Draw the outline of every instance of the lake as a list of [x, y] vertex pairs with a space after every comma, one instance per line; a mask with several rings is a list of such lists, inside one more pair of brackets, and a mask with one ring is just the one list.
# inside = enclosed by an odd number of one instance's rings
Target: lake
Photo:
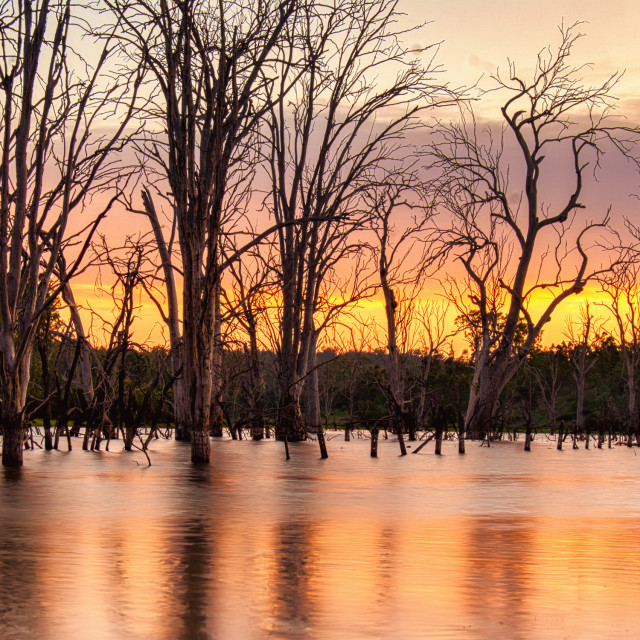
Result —
[[357, 439], [347, 443], [329, 433], [329, 460], [320, 460], [316, 443], [290, 444], [292, 460], [285, 462], [282, 442], [214, 441], [211, 464], [203, 468], [189, 464], [189, 445], [160, 439], [151, 443], [151, 468], [141, 452], [127, 453], [113, 440], [110, 453], [81, 452], [79, 440], [73, 452], [25, 451], [25, 468], [0, 470], [0, 636], [5, 640], [206, 640], [493, 639], [640, 638], [640, 459], [635, 448], [555, 450], [555, 444], [538, 436], [527, 454], [521, 442], [503, 442], [487, 448], [469, 441], [466, 456], [458, 456], [455, 442], [445, 442], [441, 458], [434, 455], [432, 442], [417, 455], [399, 456], [397, 442], [380, 440], [378, 460], [369, 458], [369, 440]]

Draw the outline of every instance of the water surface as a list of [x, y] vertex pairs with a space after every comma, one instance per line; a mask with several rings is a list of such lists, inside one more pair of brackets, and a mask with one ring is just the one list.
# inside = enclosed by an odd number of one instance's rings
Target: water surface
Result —
[[446, 443], [443, 457], [436, 457], [430, 444], [418, 455], [398, 456], [397, 442], [381, 441], [378, 460], [368, 456], [368, 441], [332, 439], [328, 442], [330, 459], [322, 461], [314, 443], [291, 445], [292, 460], [285, 462], [282, 443], [214, 441], [212, 465], [195, 468], [189, 462], [189, 445], [164, 440], [152, 443], [150, 468], [142, 454], [121, 452], [119, 442], [111, 442], [112, 452], [26, 452], [24, 469], [0, 471], [0, 637], [6, 640], [148, 640], [324, 640], [453, 638], [457, 640], [503, 638], [516, 640], [640, 638], [640, 554], [640, 460], [635, 449], [556, 451], [554, 443], [535, 441], [531, 453], [522, 452], [522, 443], [503, 443], [488, 449], [469, 443], [467, 455], [458, 456], [455, 443]]

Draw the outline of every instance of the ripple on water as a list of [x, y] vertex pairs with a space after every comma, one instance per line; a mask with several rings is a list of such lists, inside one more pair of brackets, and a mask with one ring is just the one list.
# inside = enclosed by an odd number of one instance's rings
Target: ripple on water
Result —
[[469, 444], [467, 455], [457, 456], [454, 443], [445, 443], [444, 456], [435, 457], [428, 445], [419, 455], [398, 456], [397, 443], [381, 440], [379, 460], [370, 459], [366, 440], [330, 441], [330, 459], [321, 461], [315, 443], [291, 444], [292, 460], [285, 462], [281, 442], [214, 442], [211, 466], [192, 468], [185, 444], [155, 440], [149, 468], [143, 455], [118, 451], [114, 441], [111, 453], [26, 452], [24, 470], [0, 473], [0, 636], [7, 639], [80, 640], [158, 639], [281, 640], [367, 639], [404, 640], [432, 638], [478, 639], [639, 638], [640, 620], [633, 604], [640, 595], [640, 561], [637, 550], [640, 516], [638, 456], [626, 449], [557, 452], [549, 442], [535, 441], [532, 453], [522, 452], [522, 443], [506, 443], [487, 449]]

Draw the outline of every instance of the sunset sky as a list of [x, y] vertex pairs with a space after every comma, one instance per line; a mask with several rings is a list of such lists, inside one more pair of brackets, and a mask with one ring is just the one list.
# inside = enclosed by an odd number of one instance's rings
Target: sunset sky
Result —
[[525, 67], [532, 65], [539, 50], [548, 44], [557, 42], [557, 27], [562, 23], [569, 25], [579, 21], [584, 23], [580, 29], [586, 36], [575, 50], [575, 61], [594, 63], [596, 77], [604, 77], [616, 71], [625, 70], [625, 75], [617, 94], [625, 101], [630, 100], [638, 109], [637, 90], [640, 85], [640, 61], [637, 54], [637, 37], [640, 27], [640, 11], [637, 3], [632, 0], [615, 0], [605, 3], [592, 0], [539, 0], [535, 2], [520, 0], [451, 0], [447, 2], [423, 2], [419, 0], [401, 0], [400, 5], [410, 21], [430, 21], [426, 32], [431, 40], [442, 41], [439, 58], [452, 82], [473, 84], [481, 74], [491, 73], [499, 66], [503, 68], [508, 57]]
[[[629, 0], [604, 3], [588, 0], [581, 2], [563, 0], [530, 2], [519, 0], [451, 0], [447, 2], [400, 0], [399, 8], [407, 14], [401, 22], [408, 27], [428, 21], [424, 28], [411, 35], [416, 38], [408, 44], [441, 43], [436, 60], [443, 68], [442, 78], [454, 86], [468, 86], [478, 82], [483, 89], [492, 87], [489, 75], [497, 69], [506, 70], [508, 58], [512, 60], [524, 75], [532, 68], [537, 52], [547, 45], [559, 43], [558, 25], [583, 21], [580, 31], [586, 35], [575, 47], [572, 59], [574, 64], [593, 63], [594, 67], [583, 72], [587, 83], [601, 82], [616, 71], [625, 71], [615, 91], [621, 112], [633, 123], [640, 121], [640, 61], [636, 44], [640, 26], [640, 11], [636, 2]], [[623, 163], [617, 162], [604, 170], [598, 184], [585, 190], [586, 215], [598, 217], [612, 204], [612, 218], [620, 224], [624, 216], [634, 216], [639, 202], [630, 196], [640, 182], [633, 169]], [[136, 338], [143, 342], [149, 335], [155, 343], [163, 340], [156, 308], [146, 301], [135, 324]], [[108, 298], [94, 296], [93, 274], [88, 273], [75, 281], [74, 288], [79, 304], [89, 303], [103, 314], [108, 314], [112, 304]], [[104, 225], [103, 232], [114, 237], [146, 228], [144, 219], [115, 210]], [[567, 314], [576, 310], [582, 299], [575, 297], [559, 310], [545, 332], [544, 343], [561, 341]], [[499, 102], [491, 96], [475, 106], [477, 115], [491, 121], [498, 115]], [[382, 299], [366, 303], [363, 313], [383, 322]], [[597, 297], [596, 289], [592, 288], [587, 292]]]

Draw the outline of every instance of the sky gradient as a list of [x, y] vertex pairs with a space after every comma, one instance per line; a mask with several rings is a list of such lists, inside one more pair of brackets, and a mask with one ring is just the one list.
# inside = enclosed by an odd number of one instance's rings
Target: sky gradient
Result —
[[[441, 42], [436, 60], [443, 68], [442, 80], [455, 87], [479, 84], [483, 89], [493, 86], [489, 75], [497, 69], [507, 70], [507, 60], [512, 60], [525, 77], [532, 68], [538, 52], [547, 45], [557, 45], [559, 38], [558, 26], [583, 22], [579, 29], [585, 36], [577, 44], [572, 55], [573, 64], [593, 63], [593, 69], [585, 69], [584, 76], [587, 83], [601, 82], [614, 73], [624, 71], [614, 94], [619, 98], [620, 111], [633, 123], [640, 121], [640, 65], [637, 55], [637, 35], [640, 31], [640, 10], [636, 2], [624, 1], [604, 3], [588, 0], [584, 2], [543, 0], [535, 3], [518, 0], [451, 0], [447, 2], [400, 0], [399, 9], [407, 14], [400, 20], [403, 27], [411, 27], [423, 22], [429, 23], [410, 36], [416, 38], [408, 44], [424, 45]], [[638, 203], [631, 195], [640, 181], [630, 166], [617, 162], [602, 173], [600, 183], [585, 188], [584, 199], [588, 214], [599, 218], [609, 204], [613, 204], [613, 219], [621, 223], [624, 216], [634, 217]], [[163, 342], [157, 311], [152, 304], [141, 300], [140, 318], [134, 324], [137, 340], [144, 341], [149, 335], [154, 342]], [[112, 237], [147, 229], [145, 218], [115, 210], [103, 226], [103, 232]], [[108, 317], [111, 303], [107, 296], [96, 297], [93, 288], [94, 273], [90, 271], [75, 281], [74, 288], [79, 304], [89, 304]], [[582, 300], [582, 296], [573, 298], [560, 308], [545, 333], [544, 343], [561, 341], [567, 313], [575, 312]], [[483, 119], [491, 120], [499, 117], [500, 98], [491, 96], [474, 106], [476, 111]], [[381, 299], [366, 304], [363, 312], [383, 323], [383, 307]], [[592, 287], [587, 292], [597, 298], [596, 289]]]

